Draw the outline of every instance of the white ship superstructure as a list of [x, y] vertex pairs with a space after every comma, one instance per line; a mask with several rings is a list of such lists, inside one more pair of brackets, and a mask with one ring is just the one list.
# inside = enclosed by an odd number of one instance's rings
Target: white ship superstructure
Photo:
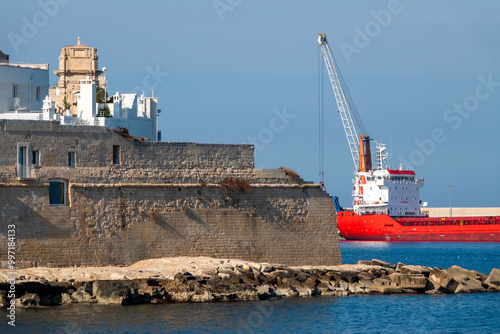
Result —
[[358, 171], [355, 176], [353, 196], [354, 200], [353, 205], [354, 211], [358, 214], [385, 214], [398, 217], [421, 216], [420, 207], [426, 205], [420, 201], [419, 189], [424, 185], [424, 179], [416, 180], [414, 171], [406, 170], [395, 170], [385, 169], [365, 172]]

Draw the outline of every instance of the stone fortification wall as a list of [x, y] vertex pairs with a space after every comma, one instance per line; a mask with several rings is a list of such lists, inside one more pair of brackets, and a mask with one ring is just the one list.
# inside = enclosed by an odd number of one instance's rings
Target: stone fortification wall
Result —
[[[112, 131], [97, 127], [63, 126], [49, 122], [5, 121], [0, 123], [0, 260], [7, 260], [7, 237], [8, 225], [16, 225], [16, 258], [19, 267], [36, 266], [63, 266], [124, 265], [148, 258], [183, 256], [206, 256], [300, 265], [332, 265], [341, 263], [333, 201], [319, 186], [289, 179], [282, 170], [257, 170], [253, 168], [253, 145], [222, 145], [183, 143], [149, 143], [135, 142]], [[19, 179], [17, 158], [19, 142], [40, 153], [40, 166], [33, 167], [29, 178]], [[67, 187], [67, 203], [62, 206], [49, 205], [49, 182], [55, 179], [65, 180]], [[218, 183], [227, 177], [249, 181], [251, 189], [222, 190]], [[120, 164], [113, 164], [113, 146], [120, 146]], [[76, 152], [76, 164], [74, 168], [68, 168], [68, 152]]]

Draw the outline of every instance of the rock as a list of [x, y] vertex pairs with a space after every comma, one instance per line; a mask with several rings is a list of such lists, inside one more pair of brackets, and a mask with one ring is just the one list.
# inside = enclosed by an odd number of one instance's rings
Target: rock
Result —
[[370, 291], [376, 292], [384, 294], [401, 293], [403, 293], [403, 290], [400, 288], [396, 286], [385, 285], [381, 286], [379, 285], [375, 285], [369, 288]]
[[375, 285], [372, 280], [366, 279], [361, 279], [359, 282], [360, 285], [366, 287], [370, 287], [374, 285]]
[[486, 275], [482, 274], [478, 272], [473, 272], [469, 270], [462, 268], [458, 266], [454, 265], [446, 270], [447, 273], [455, 279], [455, 280], [459, 282], [464, 278], [470, 278], [482, 281], [484, 281]]
[[426, 266], [416, 265], [405, 265], [400, 267], [400, 270], [401, 274], [420, 274], [426, 276], [424, 277], [429, 277], [432, 268]]
[[322, 275], [318, 277], [319, 281], [323, 282], [328, 283], [332, 280], [332, 276], [328, 275], [324, 274], [326, 275]]
[[376, 259], [374, 259], [371, 261], [371, 265], [385, 267], [383, 268], [395, 269], [396, 267], [395, 265], [388, 262]]
[[341, 282], [339, 281], [344, 281], [350, 283], [354, 283], [358, 281], [358, 274], [354, 272], [346, 271], [342, 271], [340, 272], [336, 272], [332, 273], [332, 274], [336, 281]]
[[78, 303], [92, 303], [97, 301], [93, 300], [91, 295], [85, 291], [85, 287], [82, 286], [78, 288], [71, 296], [72, 301]]
[[27, 308], [36, 307], [40, 306], [40, 298], [37, 294], [31, 293], [27, 293], [22, 296], [22, 297], [14, 299], [16, 308]]
[[443, 294], [447, 293], [447, 290], [441, 286], [439, 284], [428, 279], [425, 293], [428, 294]]
[[401, 262], [397, 262], [399, 263], [397, 264], [395, 269], [398, 271], [402, 270], [401, 269], [401, 267], [405, 266], [405, 264]]
[[389, 272], [389, 268], [376, 267], [369, 269], [368, 273], [374, 276], [375, 277], [382, 277], [383, 275], [387, 275]]
[[349, 292], [347, 291], [335, 291], [334, 294], [336, 296], [348, 296], [349, 294]]
[[0, 290], [0, 307], [7, 307], [8, 305], [8, 303], [6, 297], [6, 291], [2, 290]]
[[483, 282], [487, 279], [488, 275], [486, 275], [477, 271], [473, 270], [470, 270], [470, 273], [474, 276], [470, 278], [473, 278], [479, 280], [482, 282]]
[[302, 284], [305, 288], [313, 290], [316, 289], [317, 284], [321, 282], [314, 279], [311, 277], [310, 277], [303, 283]]
[[368, 272], [362, 272], [358, 274], [358, 279], [363, 280], [361, 279], [372, 280], [376, 277], [374, 275]]
[[257, 293], [259, 301], [260, 300], [267, 300], [277, 296], [274, 289], [267, 285], [262, 285], [257, 288]]
[[455, 293], [469, 293], [484, 292], [487, 290], [482, 286], [482, 282], [473, 278], [465, 277], [461, 279], [456, 289], [455, 288]]
[[295, 273], [295, 278], [300, 282], [304, 282], [311, 276], [304, 272], [300, 272], [296, 273], [290, 272], [290, 274], [294, 275]]
[[391, 279], [385, 278], [377, 278], [372, 281], [374, 285], [384, 286], [389, 285], [393, 285], [393, 283]]
[[459, 283], [444, 270], [443, 269], [433, 268], [429, 276], [429, 280], [430, 280], [436, 283], [446, 290], [446, 292], [453, 293], [457, 287]]
[[494, 267], [488, 276], [484, 281], [484, 283], [488, 285], [488, 291], [500, 291], [500, 269]]
[[323, 282], [320, 283], [315, 287], [322, 292], [323, 295], [326, 291], [332, 290], [330, 288], [330, 284]]
[[277, 289], [275, 292], [277, 296], [286, 297], [299, 297], [299, 294], [297, 290], [290, 288], [286, 289]]
[[406, 274], [395, 273], [390, 275], [392, 281], [399, 287], [403, 289], [425, 289], [427, 285], [427, 279], [424, 275], [420, 274], [410, 274], [408, 275]]
[[365, 287], [359, 283], [351, 283], [353, 284], [349, 284], [349, 286], [348, 290], [350, 293], [357, 294], [362, 294], [366, 293]]
[[359, 265], [372, 265], [372, 261], [360, 260], [356, 263]]
[[500, 269], [494, 267], [484, 282], [485, 283], [489, 285], [493, 284], [496, 285], [500, 285]]
[[262, 265], [261, 271], [265, 273], [270, 273], [276, 271], [276, 267], [273, 266], [268, 264], [263, 264], [265, 265]]
[[71, 297], [68, 293], [62, 293], [61, 296], [61, 304], [71, 304], [73, 301]]

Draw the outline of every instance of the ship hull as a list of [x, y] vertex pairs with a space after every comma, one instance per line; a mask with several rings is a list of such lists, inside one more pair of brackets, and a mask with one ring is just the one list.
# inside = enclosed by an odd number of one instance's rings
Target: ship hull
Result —
[[411, 218], [393, 218], [387, 215], [359, 215], [349, 211], [337, 212], [337, 223], [341, 234], [347, 240], [382, 241], [443, 241], [466, 242], [500, 242], [500, 216], [488, 217], [445, 217], [431, 218], [427, 217]]

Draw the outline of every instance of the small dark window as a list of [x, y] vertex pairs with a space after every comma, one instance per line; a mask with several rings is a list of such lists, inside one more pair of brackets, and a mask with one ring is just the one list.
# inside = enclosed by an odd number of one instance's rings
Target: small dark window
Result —
[[66, 186], [65, 182], [61, 181], [50, 181], [49, 190], [49, 201], [51, 206], [62, 206], [66, 205]]
[[41, 93], [40, 87], [36, 87], [36, 100], [39, 101], [40, 101], [40, 97]]
[[40, 165], [39, 158], [40, 157], [39, 152], [38, 150], [33, 150], [32, 153], [32, 164], [36, 166], [39, 166]]
[[68, 167], [71, 168], [75, 168], [75, 152], [68, 152]]
[[113, 148], [113, 164], [120, 164], [120, 146], [116, 145], [114, 145]]
[[13, 88], [12, 93], [13, 98], [17, 98], [18, 96], [18, 87], [17, 85], [13, 85], [12, 88]]

